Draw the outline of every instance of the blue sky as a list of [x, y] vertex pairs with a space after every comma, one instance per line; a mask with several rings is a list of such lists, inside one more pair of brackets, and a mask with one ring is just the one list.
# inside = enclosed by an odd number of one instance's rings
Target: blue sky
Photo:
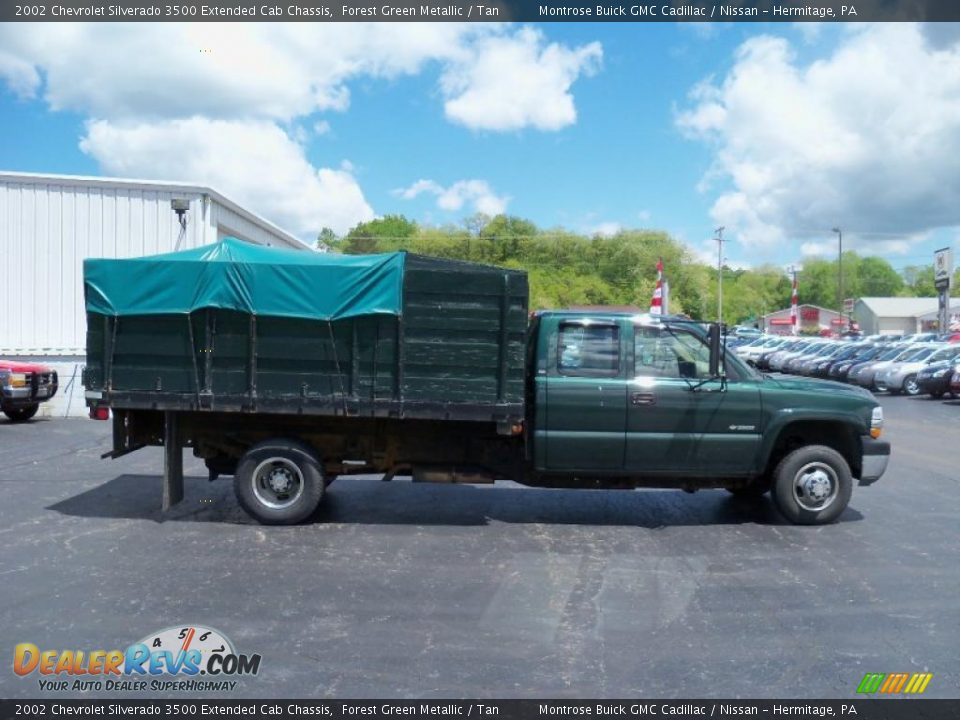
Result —
[[960, 218], [960, 146], [960, 55], [954, 36], [907, 25], [862, 26], [558, 23], [529, 26], [342, 25], [334, 27], [218, 26], [6, 26], [0, 34], [0, 131], [7, 140], [0, 148], [0, 169], [203, 181], [305, 238], [327, 224], [340, 231], [372, 216], [398, 212], [424, 223], [457, 222], [477, 210], [510, 212], [547, 227], [561, 225], [582, 232], [612, 232], [620, 226], [665, 229], [708, 258], [714, 226], [726, 225], [727, 256], [733, 264], [794, 263], [805, 255], [834, 253], [833, 225], [841, 225], [847, 246], [886, 257], [897, 266], [928, 262], [934, 248], [955, 242]]

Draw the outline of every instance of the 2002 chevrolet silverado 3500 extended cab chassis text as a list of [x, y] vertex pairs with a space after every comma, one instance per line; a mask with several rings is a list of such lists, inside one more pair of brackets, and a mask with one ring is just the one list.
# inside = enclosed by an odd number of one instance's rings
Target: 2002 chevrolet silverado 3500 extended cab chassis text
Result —
[[781, 379], [763, 375], [721, 348], [720, 327], [677, 318], [610, 312], [545, 311], [528, 316], [527, 278], [523, 272], [403, 253], [345, 257], [263, 248], [228, 239], [213, 245], [149, 258], [85, 261], [85, 286], [88, 317], [86, 395], [92, 418], [113, 419], [113, 458], [149, 445], [165, 447], [164, 508], [183, 498], [182, 448], [204, 459], [212, 477], [233, 474], [237, 498], [246, 511], [263, 523], [297, 523], [311, 516], [333, 479], [353, 474], [411, 474], [414, 481], [485, 483], [504, 478], [539, 487], [631, 489], [636, 487], [725, 488], [738, 495], [770, 492], [779, 511], [793, 523], [818, 524], [834, 521], [848, 504], [855, 480], [867, 486], [883, 475], [891, 449], [881, 436], [883, 411], [867, 391], [827, 381]]

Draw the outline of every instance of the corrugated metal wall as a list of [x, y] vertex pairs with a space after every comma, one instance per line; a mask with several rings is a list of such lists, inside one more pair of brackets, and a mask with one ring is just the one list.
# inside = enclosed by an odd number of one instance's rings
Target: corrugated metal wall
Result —
[[0, 179], [0, 329], [0, 356], [82, 355], [85, 342], [85, 322], [81, 262], [88, 257], [129, 257], [174, 251], [180, 229], [169, 202], [175, 197], [191, 200], [188, 228], [180, 247], [184, 249], [215, 241], [228, 233], [259, 244], [288, 245], [288, 241], [196, 190], [163, 189], [76, 184], [56, 179], [45, 182]]

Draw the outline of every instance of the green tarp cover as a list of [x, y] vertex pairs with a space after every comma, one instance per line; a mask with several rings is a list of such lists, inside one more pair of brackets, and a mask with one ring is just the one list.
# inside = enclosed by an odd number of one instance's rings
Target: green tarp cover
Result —
[[351, 256], [261, 247], [232, 238], [227, 238], [217, 243], [184, 251], [130, 259], [88, 259], [84, 261], [86, 311], [110, 316], [133, 315], [180, 314], [207, 308], [229, 309], [256, 315], [332, 320], [363, 315], [401, 313], [404, 253]]

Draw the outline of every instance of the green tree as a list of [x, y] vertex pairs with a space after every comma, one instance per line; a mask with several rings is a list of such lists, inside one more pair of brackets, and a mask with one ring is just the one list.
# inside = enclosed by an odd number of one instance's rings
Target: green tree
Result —
[[317, 236], [316, 245], [317, 249], [332, 248], [336, 247], [338, 241], [338, 237], [332, 229], [328, 227], [323, 227]]
[[359, 224], [351, 229], [339, 245], [342, 252], [349, 254], [364, 254], [382, 252], [394, 249], [406, 249], [405, 243], [417, 235], [418, 227], [416, 223], [401, 215], [387, 215], [368, 222]]

